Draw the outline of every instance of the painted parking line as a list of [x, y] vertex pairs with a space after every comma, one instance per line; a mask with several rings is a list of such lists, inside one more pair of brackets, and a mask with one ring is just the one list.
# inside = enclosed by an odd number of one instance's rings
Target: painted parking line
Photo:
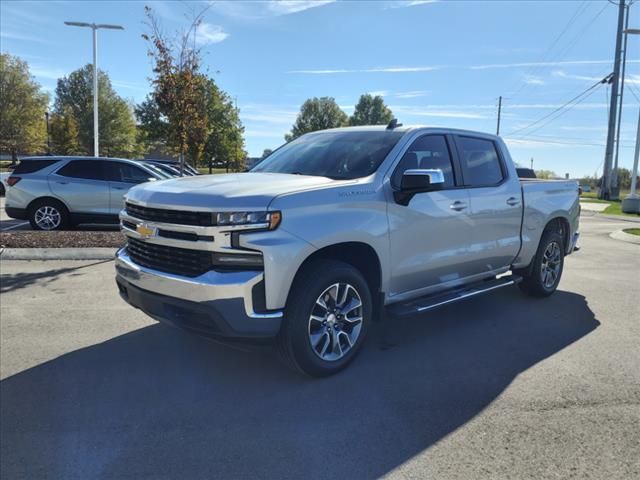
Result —
[[21, 223], [13, 225], [11, 225], [7, 227], [1, 228], [0, 231], [6, 231], [14, 229], [25, 226], [29, 224], [29, 222], [21, 222]]

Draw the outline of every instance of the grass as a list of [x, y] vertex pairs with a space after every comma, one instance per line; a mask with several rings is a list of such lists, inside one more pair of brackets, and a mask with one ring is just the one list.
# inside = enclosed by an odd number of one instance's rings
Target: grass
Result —
[[629, 193], [629, 191], [621, 191], [619, 200], [610, 200], [612, 201], [602, 200], [597, 198], [597, 192], [588, 192], [584, 193], [580, 196], [580, 200], [590, 203], [597, 203], [606, 204], [610, 205], [601, 213], [609, 215], [615, 215], [635, 217], [640, 217], [640, 214], [628, 213], [622, 212], [621, 207], [622, 198], [626, 197]]
[[640, 236], [640, 228], [631, 228], [629, 229], [624, 229], [623, 231], [626, 233], [634, 235]]

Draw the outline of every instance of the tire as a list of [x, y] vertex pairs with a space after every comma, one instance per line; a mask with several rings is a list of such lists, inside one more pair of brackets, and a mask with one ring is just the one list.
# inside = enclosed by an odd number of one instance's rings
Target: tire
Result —
[[519, 285], [521, 290], [528, 295], [536, 297], [547, 297], [555, 292], [561, 279], [564, 263], [565, 249], [563, 237], [557, 231], [551, 230], [546, 230], [543, 234], [537, 251], [530, 268], [527, 273], [523, 274], [523, 280]]
[[280, 353], [289, 365], [310, 376], [323, 377], [335, 374], [351, 363], [357, 355], [365, 339], [372, 317], [373, 304], [368, 284], [360, 272], [352, 266], [342, 262], [330, 260], [319, 260], [308, 265], [297, 277], [285, 308], [283, 326], [278, 338]]
[[66, 228], [69, 224], [69, 215], [65, 206], [60, 202], [54, 199], [41, 199], [33, 203], [29, 209], [29, 221], [33, 230], [42, 230], [46, 231], [59, 230]]

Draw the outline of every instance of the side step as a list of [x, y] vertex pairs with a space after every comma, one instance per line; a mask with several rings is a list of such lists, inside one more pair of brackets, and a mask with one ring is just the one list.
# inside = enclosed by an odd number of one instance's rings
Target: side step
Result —
[[479, 282], [454, 289], [422, 297], [409, 301], [389, 305], [386, 309], [391, 315], [398, 316], [403, 316], [415, 314], [423, 312], [481, 294], [501, 288], [518, 284], [522, 281], [522, 277], [515, 275], [510, 275]]

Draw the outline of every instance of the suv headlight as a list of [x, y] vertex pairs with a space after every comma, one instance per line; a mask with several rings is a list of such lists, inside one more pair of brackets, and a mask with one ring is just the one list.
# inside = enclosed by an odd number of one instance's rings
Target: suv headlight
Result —
[[274, 230], [279, 224], [281, 220], [281, 212], [277, 211], [263, 211], [261, 212], [228, 212], [218, 213], [216, 221], [218, 226], [237, 226], [254, 225], [258, 228], [265, 228], [269, 230]]

